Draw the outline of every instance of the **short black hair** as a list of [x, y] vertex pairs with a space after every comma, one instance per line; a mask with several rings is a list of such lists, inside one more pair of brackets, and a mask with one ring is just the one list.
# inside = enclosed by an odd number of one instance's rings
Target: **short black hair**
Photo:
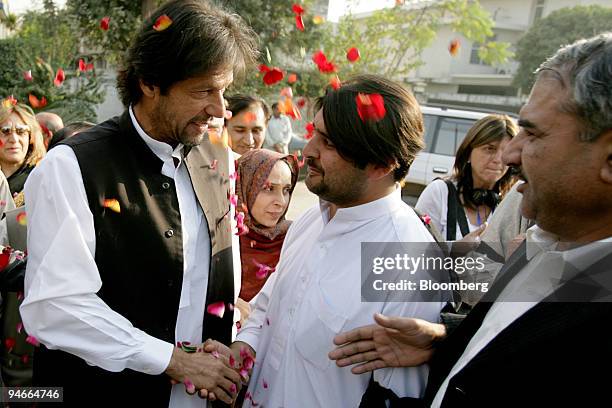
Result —
[[[337, 90], [329, 88], [324, 96], [317, 100], [316, 111], [322, 109], [325, 126], [329, 140], [334, 144], [340, 156], [363, 169], [369, 164], [388, 165], [395, 164], [394, 177], [395, 181], [400, 181], [405, 177], [417, 153], [424, 148], [423, 134], [424, 130], [422, 113], [419, 104], [410, 91], [400, 84], [376, 75], [359, 75], [347, 81]], [[386, 114], [380, 121], [362, 120], [359, 115], [356, 102], [359, 94], [379, 94], [383, 97]]]
[[[127, 51], [117, 77], [117, 87], [124, 106], [137, 103], [143, 95], [138, 81], [142, 80], [145, 84], [158, 86], [164, 95], [173, 84], [186, 79], [213, 72], [221, 68], [233, 69], [235, 78], [240, 76], [257, 60], [257, 34], [236, 14], [231, 14], [217, 5], [213, 5], [205, 0], [173, 0], [159, 7], [143, 24], [130, 47]], [[157, 19], [166, 14], [172, 21], [171, 26], [161, 31], [156, 31], [153, 26]]]
[[[227, 102], [227, 106], [226, 108], [232, 112], [232, 115], [236, 115], [254, 105], [260, 105], [263, 111], [266, 124], [269, 120], [271, 115], [270, 109], [266, 103], [263, 99], [256, 96], [249, 95], [243, 94], [238, 94], [226, 97]], [[225, 121], [227, 125], [227, 118]]]
[[76, 134], [89, 129], [95, 126], [95, 124], [87, 121], [81, 121], [77, 122], [73, 122], [68, 124], [56, 132], [54, 134], [49, 143], [47, 150], [50, 150], [58, 144], [64, 140], [75, 135]]

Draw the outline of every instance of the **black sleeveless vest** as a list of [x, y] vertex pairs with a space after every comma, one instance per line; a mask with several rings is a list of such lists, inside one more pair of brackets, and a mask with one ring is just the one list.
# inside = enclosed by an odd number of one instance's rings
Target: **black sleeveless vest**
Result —
[[[63, 142], [73, 149], [79, 163], [89, 206], [92, 213], [96, 235], [95, 259], [103, 283], [98, 295], [109, 307], [148, 334], [174, 344], [175, 330], [183, 277], [182, 222], [191, 222], [181, 219], [174, 180], [161, 174], [162, 162], [148, 147], [133, 127], [129, 113], [121, 115]], [[171, 380], [164, 374], [155, 376], [129, 370], [117, 373], [90, 366], [82, 359], [61, 351], [49, 350], [41, 346], [34, 356], [34, 385], [52, 385], [64, 387], [64, 401], [71, 404], [96, 403], [118, 403], [129, 394], [142, 406], [168, 407]], [[220, 301], [233, 304], [234, 296], [231, 238], [232, 234], [229, 213], [229, 180], [226, 149], [206, 141], [190, 150], [185, 161], [198, 200], [206, 219], [212, 244], [206, 305]], [[231, 343], [232, 313], [226, 313], [223, 319], [204, 313], [203, 340], [213, 338], [227, 344]]]

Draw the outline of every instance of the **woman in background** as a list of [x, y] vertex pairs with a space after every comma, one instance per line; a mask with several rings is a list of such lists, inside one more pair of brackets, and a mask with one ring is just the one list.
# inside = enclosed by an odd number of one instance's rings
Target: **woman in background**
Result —
[[236, 211], [244, 213], [244, 224], [249, 230], [240, 236], [240, 248], [242, 268], [242, 284], [239, 297], [248, 302], [260, 291], [269, 276], [274, 270], [278, 262], [283, 242], [291, 221], [285, 219], [291, 196], [296, 184], [299, 170], [295, 156], [282, 154], [263, 149], [248, 151], [238, 159], [236, 190], [238, 198]]
[[448, 241], [458, 240], [473, 232], [477, 234], [484, 231], [484, 224], [504, 195], [516, 181], [510, 169], [504, 165], [501, 158], [504, 147], [518, 132], [518, 127], [509, 116], [492, 114], [477, 121], [468, 132], [464, 140], [458, 149], [455, 160], [453, 176], [447, 180], [438, 179], [431, 182], [421, 194], [415, 208], [431, 217], [431, 221]]
[[[13, 196], [22, 192], [26, 180], [30, 173], [36, 165], [44, 156], [46, 151], [44, 145], [42, 131], [30, 107], [19, 103], [3, 103], [0, 109], [0, 166], [8, 181], [10, 190]], [[18, 202], [17, 206], [23, 204]]]

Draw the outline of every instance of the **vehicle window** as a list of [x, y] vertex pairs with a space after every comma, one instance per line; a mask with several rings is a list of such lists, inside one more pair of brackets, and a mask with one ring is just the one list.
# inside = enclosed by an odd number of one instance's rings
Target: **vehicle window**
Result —
[[458, 148], [468, 131], [474, 124], [475, 120], [451, 118], [444, 117], [440, 119], [440, 123], [438, 133], [435, 144], [434, 153], [443, 155], [454, 156]]
[[438, 117], [427, 114], [423, 114], [424, 124], [424, 136], [425, 146], [424, 151], [428, 152], [432, 150], [431, 147], [432, 146], [433, 136], [435, 132], [436, 118]]

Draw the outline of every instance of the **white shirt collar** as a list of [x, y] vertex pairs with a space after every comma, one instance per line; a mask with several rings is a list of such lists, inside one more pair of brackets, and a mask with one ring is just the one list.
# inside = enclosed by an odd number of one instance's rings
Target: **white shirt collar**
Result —
[[[333, 218], [334, 222], [341, 222], [362, 221], [379, 217], [394, 211], [401, 206], [403, 202], [401, 198], [401, 188], [396, 184], [396, 189], [391, 193], [377, 200], [356, 206], [344, 208], [338, 208]], [[326, 224], [330, 221], [329, 216], [330, 203], [324, 200], [320, 199], [319, 204], [324, 223]]]
[[142, 128], [134, 115], [132, 105], [129, 105], [129, 114], [132, 122], [136, 130], [139, 135], [156, 156], [160, 158], [164, 163], [169, 161], [173, 163], [173, 157], [178, 159], [180, 164], [182, 160], [183, 144], [179, 143], [174, 149], [168, 144], [154, 139], [147, 134]]
[[543, 252], [550, 253], [556, 253], [563, 257], [564, 261], [570, 264], [578, 270], [583, 270], [597, 262], [612, 251], [612, 237], [607, 238], [564, 251], [557, 251], [557, 246], [559, 242], [559, 237], [542, 229], [536, 225], [526, 231], [527, 249], [527, 259], [530, 260], [539, 253]]

